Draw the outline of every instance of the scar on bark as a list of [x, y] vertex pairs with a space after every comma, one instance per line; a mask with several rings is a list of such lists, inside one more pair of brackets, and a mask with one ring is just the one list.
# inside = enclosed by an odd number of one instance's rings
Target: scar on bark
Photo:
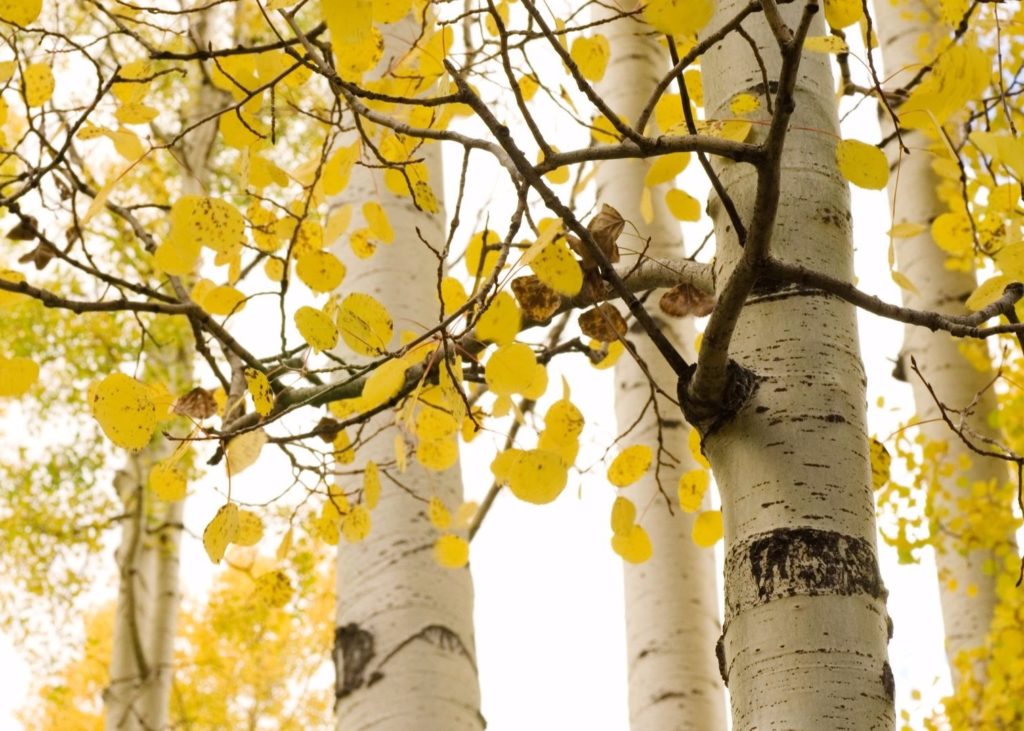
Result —
[[757, 390], [760, 379], [754, 372], [730, 359], [727, 366], [726, 385], [716, 402], [695, 400], [691, 395], [689, 386], [696, 370], [696, 364], [690, 364], [680, 375], [677, 385], [677, 397], [686, 420], [705, 438], [730, 422], [749, 401]]
[[464, 657], [476, 673], [477, 669], [474, 659], [459, 635], [448, 627], [436, 624], [429, 625], [407, 637], [385, 656], [380, 661], [367, 678], [367, 668], [376, 655], [374, 636], [354, 623], [336, 629], [334, 656], [336, 671], [336, 701], [365, 686], [370, 687], [384, 678], [383, 667], [401, 651], [416, 641], [423, 641], [443, 651], [456, 653]]
[[366, 681], [364, 675], [367, 667], [375, 655], [375, 641], [373, 635], [354, 623], [336, 628], [333, 657], [336, 671], [336, 685], [335, 694], [336, 700], [340, 700], [364, 685]]

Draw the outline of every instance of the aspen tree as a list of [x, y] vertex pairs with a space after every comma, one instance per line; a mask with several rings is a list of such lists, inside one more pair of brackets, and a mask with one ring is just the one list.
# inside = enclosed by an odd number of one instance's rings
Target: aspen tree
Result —
[[[721, 629], [713, 551], [697, 545], [692, 537], [696, 509], [708, 505], [708, 496], [683, 513], [676, 494], [683, 473], [706, 474], [693, 458], [687, 445], [689, 426], [681, 419], [676, 405], [652, 389], [651, 383], [671, 383], [673, 372], [642, 331], [632, 331], [628, 338], [644, 367], [628, 355], [619, 359], [615, 368], [615, 400], [620, 431], [634, 427], [629, 438], [657, 447], [657, 460], [666, 463], [648, 472], [635, 484], [621, 491], [621, 500], [628, 500], [636, 507], [639, 522], [649, 536], [654, 553], [641, 563], [624, 562], [625, 595], [631, 731], [667, 731], [671, 729], [725, 729], [725, 700], [713, 646]], [[650, 165], [637, 159], [599, 162], [596, 178], [597, 203], [612, 205], [625, 220], [629, 232], [619, 240], [624, 262], [635, 262], [640, 254], [655, 258], [680, 256], [683, 252], [679, 223], [664, 205], [665, 184], [646, 192], [644, 180]], [[603, 79], [595, 86], [604, 99], [627, 119], [636, 119], [659, 78], [667, 69], [665, 54], [653, 30], [637, 18], [621, 18], [602, 30], [613, 50]], [[692, 360], [693, 325], [690, 317], [680, 319], [656, 310], [659, 321], [675, 347]], [[594, 11], [595, 19], [614, 17], [637, 6], [629, 4]], [[650, 198], [654, 218], [645, 223], [641, 202], [643, 195]]]

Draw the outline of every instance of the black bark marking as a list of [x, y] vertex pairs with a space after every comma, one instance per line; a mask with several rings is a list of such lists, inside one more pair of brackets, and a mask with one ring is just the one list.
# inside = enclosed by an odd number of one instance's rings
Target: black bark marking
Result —
[[347, 696], [365, 684], [364, 672], [375, 654], [375, 641], [373, 635], [353, 622], [342, 627], [337, 627], [333, 655], [336, 672], [335, 697], [337, 701]]
[[716, 642], [715, 651], [721, 678], [727, 687], [728, 685], [728, 679], [727, 662], [725, 654], [724, 639], [724, 629]]
[[474, 658], [458, 634], [444, 625], [432, 624], [407, 637], [382, 659], [374, 673], [375, 677], [374, 682], [383, 677], [382, 668], [401, 651], [416, 641], [423, 641], [443, 651], [456, 653], [461, 655], [468, 661], [475, 672], [477, 671]]
[[783, 528], [756, 539], [749, 544], [748, 553], [751, 574], [761, 603], [788, 596], [843, 595], [865, 594], [877, 599], [884, 598], [886, 593], [881, 578], [873, 545], [868, 541], [839, 533], [809, 528]]
[[895, 691], [895, 682], [893, 673], [890, 665], [888, 661], [883, 663], [882, 674], [882, 682], [884, 691], [887, 699], [890, 703], [894, 703]]

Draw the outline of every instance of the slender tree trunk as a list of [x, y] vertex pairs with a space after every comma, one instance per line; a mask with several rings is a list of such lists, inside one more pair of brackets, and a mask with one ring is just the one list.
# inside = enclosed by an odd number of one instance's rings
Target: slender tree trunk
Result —
[[[163, 731], [168, 723], [177, 616], [180, 603], [180, 544], [185, 501], [167, 502], [156, 500], [147, 488], [149, 471], [173, 450], [160, 438], [132, 458], [118, 474], [116, 484], [125, 507], [122, 541], [116, 556], [120, 574], [118, 597], [115, 612], [111, 682], [104, 694], [106, 731]], [[216, 128], [212, 122], [193, 130], [183, 141], [182, 153], [185, 169], [181, 195], [201, 195], [208, 175], [207, 162]], [[149, 366], [154, 368], [172, 393], [180, 393], [192, 384], [192, 348], [175, 342], [149, 358]], [[206, 118], [216, 106], [217, 91], [205, 81], [198, 82], [188, 121]], [[196, 14], [191, 31], [198, 47], [205, 47], [210, 29], [206, 13]]]
[[[996, 409], [992, 368], [979, 369], [964, 356], [956, 339], [908, 326], [900, 356], [902, 371], [911, 384], [921, 431], [929, 443], [944, 443], [947, 449], [935, 455], [939, 462], [929, 465], [928, 506], [946, 637], [946, 650], [954, 686], [959, 686], [968, 675], [977, 685], [985, 685], [986, 640], [998, 600], [997, 587], [1006, 556], [1016, 554], [1016, 547], [1003, 487], [1008, 478], [1006, 463], [977, 456], [942, 421], [940, 411], [924, 382], [910, 371], [910, 359], [914, 357], [922, 374], [942, 402], [955, 409], [974, 407], [966, 425], [981, 438], [997, 438], [997, 432], [989, 426], [988, 416]], [[901, 290], [905, 306], [956, 315], [967, 314], [963, 302], [977, 286], [975, 271], [946, 268], [947, 255], [935, 244], [930, 233], [931, 222], [948, 209], [938, 196], [939, 182], [931, 167], [937, 143], [920, 132], [904, 130], [901, 138], [910, 151], [901, 156], [895, 140], [887, 147], [893, 170], [888, 188], [894, 211], [893, 225], [904, 222], [923, 224], [923, 233], [896, 242], [896, 260], [900, 271], [915, 285], [916, 291]], [[897, 89], [921, 66], [920, 36], [939, 37], [939, 28], [925, 3], [910, 0], [897, 6], [887, 0], [876, 4], [878, 35], [888, 88]], [[892, 132], [891, 116], [882, 113], [883, 133]], [[991, 486], [980, 493], [974, 487], [980, 483]], [[1005, 531], [991, 530], [995, 526], [1007, 526]], [[942, 466], [953, 468], [947, 475]], [[963, 506], [970, 505], [970, 516]]]
[[[704, 436], [703, 442], [722, 496], [725, 537], [725, 623], [718, 656], [730, 691], [734, 729], [885, 729], [894, 727], [894, 685], [886, 650], [890, 624], [878, 564], [866, 428], [865, 377], [859, 353], [854, 309], [834, 297], [762, 280], [751, 291], [732, 340], [731, 357], [758, 376], [757, 389], [736, 416]], [[853, 276], [848, 187], [836, 170], [833, 143], [838, 132], [831, 74], [824, 54], [804, 54], [782, 164], [780, 205], [771, 240], [771, 255], [848, 280]], [[702, 57], [705, 103], [708, 118], [733, 118], [728, 104], [739, 92], [758, 95], [765, 118], [765, 84], [755, 55], [745, 39], [734, 33]], [[755, 13], [744, 25], [766, 67], [769, 91], [777, 89], [781, 54], [763, 15]], [[750, 165], [719, 164], [721, 180], [747, 221], [752, 210], [757, 173]], [[720, 200], [712, 203], [717, 238], [716, 279], [722, 283], [742, 252]], [[708, 30], [715, 28], [743, 8], [743, 2], [722, 0]], [[780, 6], [790, 28], [797, 27], [803, 3]], [[819, 13], [808, 35], [826, 33]]]
[[[358, 447], [359, 468], [369, 459], [381, 466], [383, 488], [368, 537], [359, 543], [340, 542], [337, 561], [338, 599], [335, 648], [337, 729], [347, 731], [405, 731], [479, 731], [485, 724], [481, 715], [472, 617], [473, 591], [469, 568], [446, 569], [433, 560], [433, 545], [438, 535], [427, 516], [428, 501], [436, 496], [452, 511], [462, 502], [461, 472], [458, 464], [443, 472], [426, 471], [411, 455], [405, 472], [395, 466], [395, 438], [403, 434], [391, 412], [372, 419], [360, 432], [371, 439]], [[382, 206], [396, 235], [391, 245], [379, 245], [370, 259], [355, 258], [346, 235], [333, 246], [347, 268], [343, 293], [367, 293], [389, 308], [397, 334], [407, 329], [420, 333], [437, 318], [439, 257], [446, 238], [439, 145], [430, 143], [415, 152], [429, 169], [429, 182], [442, 210], [433, 215], [417, 209], [409, 197], [396, 197], [385, 188], [381, 170], [356, 165], [349, 185], [334, 203], [354, 205], [353, 230], [362, 226], [361, 205], [374, 200]], [[384, 60], [400, 58], [420, 31], [418, 23], [405, 21], [386, 27]], [[342, 480], [342, 488], [358, 487]], [[341, 356], [352, 361], [350, 351]]]
[[[659, 384], [672, 383], [674, 375], [643, 331], [634, 330], [628, 337], [650, 373], [645, 373], [631, 357], [623, 356], [616, 367], [616, 409], [620, 430], [637, 424], [631, 437], [648, 444], [663, 443], [669, 465], [621, 492], [635, 504], [653, 544], [653, 557], [642, 564], [624, 564], [631, 731], [718, 730], [726, 728], [724, 693], [715, 658], [715, 641], [721, 629], [713, 551], [698, 547], [692, 539], [693, 515], [680, 512], [675, 491], [681, 473], [696, 468], [687, 446], [689, 426], [679, 418], [678, 408], [659, 394], [656, 410], [649, 400], [653, 394], [650, 379]], [[667, 70], [664, 50], [650, 28], [635, 18], [626, 18], [600, 28], [613, 49], [608, 68], [597, 90], [614, 109], [628, 119], [636, 119], [659, 77]], [[646, 225], [641, 214], [641, 196], [648, 164], [638, 159], [600, 162], [597, 173], [597, 202], [613, 205], [639, 232], [634, 238], [631, 225], [621, 240], [623, 259], [644, 248], [649, 237], [648, 257], [677, 256], [683, 251], [679, 224], [664, 206], [661, 189], [654, 192], [654, 219]], [[664, 319], [660, 324], [677, 349], [691, 358], [695, 332], [691, 320]], [[603, 8], [594, 12], [595, 19], [606, 18], [621, 11]], [[620, 10], [632, 10], [636, 6], [628, 2]]]

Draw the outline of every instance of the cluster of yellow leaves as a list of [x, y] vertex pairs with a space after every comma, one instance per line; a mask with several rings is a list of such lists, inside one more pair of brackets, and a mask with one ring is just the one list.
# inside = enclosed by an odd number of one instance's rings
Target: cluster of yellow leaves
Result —
[[369, 535], [371, 528], [371, 517], [370, 512], [378, 503], [380, 495], [380, 485], [379, 472], [375, 463], [369, 462], [364, 471], [364, 483], [361, 502], [352, 505], [344, 489], [338, 485], [330, 486], [319, 516], [312, 520], [310, 527], [311, 534], [321, 541], [330, 545], [337, 545], [341, 536], [349, 543], [357, 543], [362, 541]]
[[723, 536], [722, 514], [720, 510], [700, 511], [710, 482], [709, 463], [701, 451], [700, 438], [696, 429], [691, 429], [688, 436], [688, 446], [693, 459], [699, 466], [682, 474], [678, 483], [677, 496], [681, 510], [686, 513], [697, 513], [692, 530], [692, 538], [697, 545], [703, 547], [711, 547]]
[[510, 449], [498, 454], [491, 464], [491, 470], [499, 484], [505, 484], [517, 498], [535, 504], [546, 504], [556, 499], [564, 489], [568, 480], [568, 470], [573, 464], [579, 448], [579, 438], [584, 426], [584, 419], [582, 414], [569, 398], [567, 385], [562, 398], [552, 404], [545, 415], [544, 428], [539, 435], [537, 447], [529, 450]]
[[241, 509], [233, 502], [229, 502], [221, 507], [205, 528], [202, 539], [205, 550], [213, 563], [218, 563], [223, 558], [229, 543], [241, 546], [255, 546], [263, 536], [263, 522], [257, 514], [249, 510]]
[[615, 500], [612, 508], [610, 521], [613, 534], [611, 544], [614, 551], [625, 560], [631, 563], [638, 564], [649, 560], [653, 553], [653, 549], [649, 535], [643, 527], [636, 522], [636, 508], [632, 501], [619, 495]]

